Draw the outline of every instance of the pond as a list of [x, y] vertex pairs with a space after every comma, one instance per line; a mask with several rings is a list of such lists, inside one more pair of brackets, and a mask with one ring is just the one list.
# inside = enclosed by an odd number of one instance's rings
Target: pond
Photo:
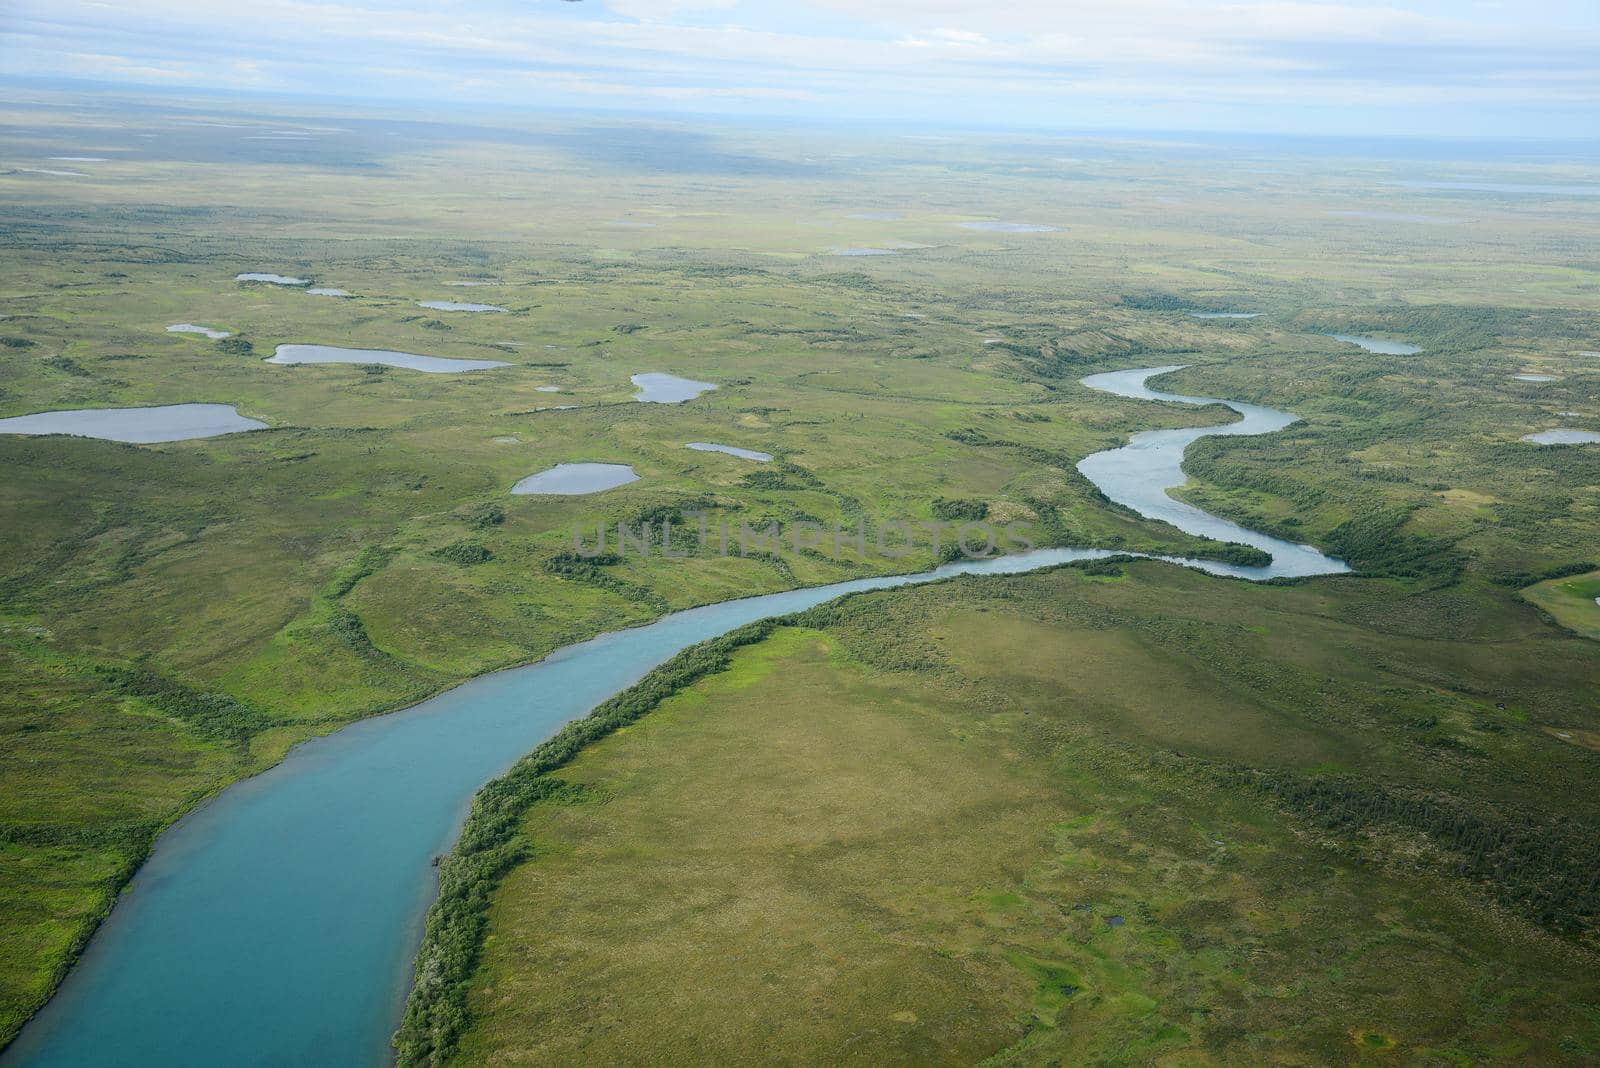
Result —
[[720, 453], [758, 462], [770, 462], [773, 458], [772, 454], [732, 446], [702, 442], [691, 442], [685, 446], [691, 450]]
[[1600, 433], [1584, 430], [1565, 428], [1557, 428], [1524, 436], [1521, 441], [1545, 445], [1564, 445], [1600, 443]]
[[338, 288], [330, 287], [315, 287], [307, 289], [308, 294], [333, 297], [348, 297], [351, 295], [346, 291]]
[[263, 362], [282, 365], [317, 364], [333, 364], [380, 365], [415, 370], [427, 373], [460, 373], [511, 366], [508, 362], [500, 361], [436, 357], [388, 350], [353, 349], [311, 344], [286, 344], [277, 346], [274, 355]]
[[459, 312], [488, 313], [502, 313], [507, 310], [502, 307], [487, 304], [447, 301], [418, 301], [418, 306], [433, 310]]
[[639, 477], [630, 465], [605, 463], [568, 463], [558, 465], [524, 478], [517, 482], [510, 491], [514, 495], [587, 495], [639, 481]]
[[957, 224], [963, 228], [985, 232], [1018, 234], [1029, 233], [1042, 233], [1055, 232], [1059, 229], [1053, 226], [1040, 224], [994, 221], [972, 221]]
[[1343, 342], [1356, 345], [1369, 352], [1390, 355], [1413, 355], [1424, 351], [1419, 347], [1392, 340], [1372, 337], [1334, 333], [1326, 336]]
[[829, 255], [845, 257], [894, 256], [900, 254], [896, 250], [880, 248], [862, 247], [834, 249]]
[[714, 384], [692, 380], [665, 373], [642, 373], [631, 376], [631, 381], [640, 391], [633, 396], [635, 401], [647, 403], [681, 403], [718, 387]]
[[1543, 383], [1552, 382], [1557, 380], [1556, 376], [1533, 373], [1521, 373], [1512, 376], [1515, 380], [1524, 382], [1537, 383]]
[[191, 333], [204, 335], [210, 339], [217, 340], [233, 336], [229, 331], [217, 330], [189, 323], [181, 323], [167, 326], [165, 331], [173, 333]]
[[235, 275], [235, 281], [265, 283], [286, 286], [309, 286], [312, 280], [270, 273], [256, 272], [247, 272]]
[[269, 427], [266, 423], [241, 416], [233, 405], [206, 403], [187, 403], [163, 406], [67, 410], [39, 413], [0, 420], [0, 433], [34, 435], [60, 434], [139, 444], [157, 443], [213, 437]]

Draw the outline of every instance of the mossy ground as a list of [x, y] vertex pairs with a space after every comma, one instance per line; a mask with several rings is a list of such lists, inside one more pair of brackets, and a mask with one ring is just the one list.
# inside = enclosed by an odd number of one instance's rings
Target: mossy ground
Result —
[[[532, 808], [521, 829], [529, 855], [496, 892], [470, 1001], [474, 1019], [454, 1063], [674, 1062], [761, 1058], [783, 1063], [1200, 1064], [1437, 1062], [1579, 1063], [1600, 1054], [1593, 934], [1562, 938], [1455, 872], [1448, 848], [1383, 822], [1334, 831], [1316, 813], [1283, 809], [1217, 772], [1225, 766], [1426, 789], [1463, 807], [1597, 826], [1593, 802], [1563, 803], [1593, 771], [1593, 759], [1537, 729], [1545, 717], [1595, 712], [1544, 708], [1541, 693], [1595, 684], [1593, 650], [1542, 626], [1501, 592], [1481, 596], [1508, 609], [1492, 635], [1446, 646], [1462, 672], [1448, 681], [1435, 672], [1439, 641], [1425, 634], [1381, 634], [1352, 621], [1379, 584], [1355, 580], [1312, 591], [1225, 584], [1141, 563], [1113, 583], [1066, 571], [870, 595], [824, 629], [784, 628], [556, 773], [575, 788]], [[1494, 715], [1487, 690], [1532, 713], [1503, 731], [1478, 730], [1472, 717]], [[1450, 706], [1465, 714], [1420, 730], [1413, 711]], [[1521, 666], [1537, 648], [1545, 679]]]

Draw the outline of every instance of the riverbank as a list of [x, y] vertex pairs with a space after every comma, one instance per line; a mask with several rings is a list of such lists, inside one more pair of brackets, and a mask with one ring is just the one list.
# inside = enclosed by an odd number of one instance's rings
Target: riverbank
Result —
[[[1354, 1062], [1381, 1050], [1403, 1060], [1519, 1058], [1573, 1064], [1600, 1053], [1592, 1007], [1597, 950], [1583, 888], [1593, 870], [1600, 806], [1583, 796], [1593, 756], [1571, 740], [1596, 717], [1580, 696], [1594, 679], [1592, 646], [1544, 625], [1509, 592], [1482, 584], [1407, 594], [1370, 577], [1284, 586], [1217, 582], [1186, 571], [1130, 561], [860, 595], [705, 651], [706, 673], [661, 674], [618, 703], [657, 698], [648, 714], [553, 767], [526, 762], [478, 802], [492, 835], [463, 844], [446, 864], [479, 877], [468, 914], [440, 909], [426, 950], [467, 950], [464, 979], [417, 992], [400, 1046], [403, 1065], [728, 1060], [768, 1043], [796, 1062], [1089, 1063], [1162, 1060]], [[1471, 640], [1441, 636], [1463, 610], [1482, 628]]]
[[[845, 593], [923, 581], [949, 574], [1024, 570], [1113, 553], [1108, 549], [1059, 549], [948, 565], [930, 574], [871, 578], [707, 606], [561, 650], [535, 665], [479, 679], [397, 714], [349, 727], [227, 793], [168, 833], [140, 881], [160, 890], [133, 895], [111, 918], [58, 995], [20, 1040], [19, 1048], [32, 1064], [78, 1063], [113, 1044], [123, 1052], [137, 1045], [151, 1060], [178, 1057], [192, 1045], [156, 1024], [169, 979], [182, 975], [185, 997], [208, 999], [190, 1014], [212, 1022], [207, 1050], [279, 1048], [285, 1058], [309, 1055], [311, 1035], [325, 1055], [330, 1031], [341, 1034], [341, 1060], [361, 1064], [377, 1046], [372, 1030], [387, 1034], [416, 933], [433, 881], [419, 879], [424, 859], [448, 848], [474, 791], [524, 751], [681, 649], [753, 620], [818, 604]], [[262, 967], [248, 979], [253, 995], [243, 998], [231, 961], [280, 959], [290, 954], [281, 969]], [[1272, 578], [1276, 568], [1190, 562], [1214, 573]], [[342, 968], [310, 966], [331, 946], [315, 934], [325, 928], [342, 932], [337, 945]], [[344, 889], [320, 889], [326, 871], [360, 872]], [[426, 771], [423, 780], [393, 778], [395, 762]], [[1165, 446], [1177, 465], [1189, 438]], [[1279, 429], [1293, 418], [1276, 412], [1269, 429]], [[425, 965], [417, 974], [429, 986], [433, 969]], [[264, 1000], [277, 1006], [265, 1017], [257, 1009]], [[1129, 373], [1140, 383], [1157, 368]], [[520, 706], [538, 699], [536, 717]], [[1299, 547], [1283, 545], [1297, 561]]]

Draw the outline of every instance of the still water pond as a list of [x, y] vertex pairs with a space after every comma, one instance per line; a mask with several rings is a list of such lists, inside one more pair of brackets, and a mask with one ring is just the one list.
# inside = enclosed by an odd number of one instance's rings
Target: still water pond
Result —
[[419, 301], [418, 306], [433, 310], [458, 312], [497, 313], [506, 312], [505, 308], [493, 305], [467, 302], [443, 301]]
[[32, 435], [64, 434], [128, 443], [156, 443], [206, 438], [264, 428], [269, 424], [241, 416], [233, 405], [202, 403], [190, 403], [165, 406], [68, 410], [39, 413], [0, 420], [0, 433]]
[[175, 333], [188, 333], [201, 334], [210, 339], [217, 340], [232, 336], [230, 332], [187, 323], [168, 325], [165, 331]]
[[630, 465], [595, 463], [572, 463], [558, 465], [524, 478], [517, 482], [510, 491], [513, 495], [584, 495], [594, 493], [639, 481], [639, 477]]
[[1565, 428], [1558, 428], [1523, 436], [1522, 441], [1544, 445], [1565, 445], [1595, 443], [1600, 443], [1600, 433], [1584, 430]]
[[386, 350], [354, 349], [320, 345], [300, 344], [285, 344], [277, 347], [273, 356], [263, 362], [282, 365], [313, 364], [337, 364], [380, 365], [415, 370], [427, 373], [461, 373], [509, 366], [507, 362], [437, 357]]
[[634, 397], [635, 401], [649, 403], [681, 403], [717, 388], [715, 384], [692, 380], [664, 373], [643, 373], [631, 376], [631, 381], [639, 390]]
[[1413, 355], [1424, 351], [1419, 347], [1388, 339], [1335, 333], [1328, 336], [1340, 341], [1356, 345], [1369, 352], [1390, 355]]
[[720, 453], [758, 462], [769, 462], [773, 459], [772, 455], [767, 453], [733, 446], [702, 442], [693, 442], [686, 445], [688, 449], [699, 451]]

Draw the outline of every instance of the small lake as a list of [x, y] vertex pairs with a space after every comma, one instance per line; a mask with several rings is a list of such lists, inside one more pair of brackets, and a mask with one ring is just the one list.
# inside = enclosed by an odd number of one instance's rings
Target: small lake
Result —
[[1264, 313], [1224, 312], [1188, 312], [1189, 316], [1197, 319], [1210, 320], [1227, 320], [1231, 319], [1244, 320], [1259, 317]]
[[502, 307], [487, 304], [447, 301], [419, 301], [418, 306], [432, 310], [458, 312], [491, 313], [502, 313], [507, 310]]
[[732, 446], [702, 442], [687, 443], [686, 448], [697, 451], [721, 453], [757, 462], [770, 462], [773, 458], [772, 454]]
[[428, 356], [388, 350], [370, 350], [306, 344], [287, 344], [277, 346], [274, 355], [263, 362], [281, 365], [316, 364], [333, 364], [380, 365], [438, 374], [459, 373], [511, 366], [505, 361], [463, 359]]
[[1422, 352], [1422, 348], [1401, 342], [1380, 338], [1334, 333], [1327, 336], [1340, 341], [1356, 345], [1369, 352], [1390, 355], [1412, 355]]
[[78, 156], [50, 156], [47, 160], [57, 162], [80, 162], [84, 163], [105, 162], [111, 161], [106, 157]]
[[1565, 428], [1557, 428], [1524, 436], [1521, 441], [1545, 445], [1566, 445], [1600, 443], [1600, 433], [1584, 430]]
[[846, 248], [833, 250], [830, 254], [834, 256], [849, 257], [894, 256], [899, 254], [896, 250], [880, 248], [859, 247], [855, 248]]
[[147, 444], [207, 438], [269, 427], [266, 423], [241, 416], [233, 405], [200, 403], [163, 406], [69, 410], [39, 413], [0, 420], [0, 433], [33, 435], [62, 434], [128, 443]]
[[630, 465], [599, 463], [572, 463], [558, 465], [521, 479], [511, 488], [512, 495], [586, 495], [614, 488], [641, 480]]
[[333, 297], [350, 297], [349, 293], [341, 289], [332, 287], [315, 287], [307, 289], [308, 294]]
[[201, 334], [210, 339], [217, 340], [233, 336], [230, 332], [187, 323], [168, 325], [165, 331], [173, 333], [186, 333]]
[[990, 221], [971, 221], [958, 224], [961, 228], [984, 232], [1019, 234], [1056, 232], [1059, 228], [1052, 226], [1039, 224], [1012, 222]]
[[692, 380], [664, 373], [642, 373], [631, 376], [631, 382], [640, 390], [633, 396], [635, 401], [647, 403], [679, 403], [692, 399], [718, 387], [714, 384]]
[[1557, 380], [1556, 376], [1531, 373], [1522, 373], [1511, 376], [1518, 381], [1536, 383], [1543, 383], [1552, 382]]
[[235, 281], [264, 283], [287, 286], [308, 286], [312, 280], [270, 273], [254, 272], [247, 272], [235, 275]]

